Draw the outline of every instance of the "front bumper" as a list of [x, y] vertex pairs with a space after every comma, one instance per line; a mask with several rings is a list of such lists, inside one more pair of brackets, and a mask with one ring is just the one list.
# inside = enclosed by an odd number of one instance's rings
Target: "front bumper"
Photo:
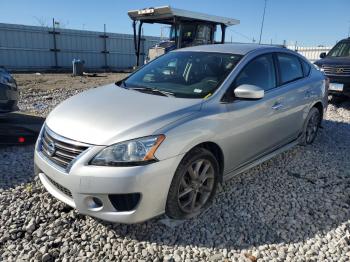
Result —
[[[171, 182], [176, 169], [182, 158], [182, 155], [143, 166], [125, 167], [114, 167], [92, 166], [87, 164], [93, 156], [104, 147], [98, 146], [93, 146], [79, 156], [67, 173], [53, 164], [36, 148], [34, 159], [36, 172], [47, 191], [55, 197], [65, 203], [77, 209], [79, 213], [99, 218], [110, 222], [131, 223], [136, 223], [144, 221], [161, 214], [165, 211], [166, 200]], [[114, 206], [109, 197], [111, 194], [129, 194], [131, 193], [140, 193], [140, 199], [133, 210], [125, 211], [118, 211]], [[92, 197], [97, 198], [102, 202], [102, 208], [91, 208], [90, 202]]]
[[350, 76], [344, 76], [330, 75], [326, 75], [326, 76], [329, 80], [330, 83], [338, 83], [343, 84], [343, 91], [339, 91], [329, 90], [329, 94], [344, 94], [350, 96]]

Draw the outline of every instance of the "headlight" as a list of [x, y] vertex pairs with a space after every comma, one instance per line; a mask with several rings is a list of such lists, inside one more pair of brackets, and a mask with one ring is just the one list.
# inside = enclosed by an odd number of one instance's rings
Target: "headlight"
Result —
[[123, 142], [118, 143], [108, 147], [104, 149], [94, 157], [90, 163], [91, 165], [108, 166], [115, 166], [136, 165], [140, 165], [148, 163], [156, 160], [154, 154], [159, 146], [163, 141], [166, 137], [163, 135], [158, 135], [156, 136], [152, 136], [140, 138]]

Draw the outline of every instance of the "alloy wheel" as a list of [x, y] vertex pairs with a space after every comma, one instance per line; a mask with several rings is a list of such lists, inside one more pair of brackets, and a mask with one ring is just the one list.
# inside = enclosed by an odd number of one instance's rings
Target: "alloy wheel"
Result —
[[319, 125], [320, 117], [318, 113], [314, 113], [309, 120], [308, 125], [307, 123], [306, 134], [306, 141], [308, 144], [312, 143], [315, 138], [316, 137]]
[[215, 182], [215, 173], [214, 168], [212, 164], [209, 160], [203, 159], [198, 159], [190, 164], [181, 179], [181, 182], [178, 191], [178, 202], [179, 206], [183, 212], [190, 214], [197, 212], [206, 204], [210, 197], [213, 191]]

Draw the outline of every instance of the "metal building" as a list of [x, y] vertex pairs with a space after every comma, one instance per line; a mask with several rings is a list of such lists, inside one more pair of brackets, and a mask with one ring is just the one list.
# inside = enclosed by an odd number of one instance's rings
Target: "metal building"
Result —
[[[133, 39], [132, 35], [81, 30], [63, 29], [55, 29], [48, 27], [29, 26], [23, 25], [6, 24], [0, 23], [0, 65], [4, 66], [11, 70], [20, 71], [61, 70], [67, 70], [71, 68], [73, 59], [80, 59], [85, 61], [85, 68], [92, 70], [119, 70], [134, 67], [136, 60]], [[159, 41], [158, 37], [143, 36], [141, 46], [142, 50], [147, 50]], [[143, 56], [145, 52], [141, 52]]]

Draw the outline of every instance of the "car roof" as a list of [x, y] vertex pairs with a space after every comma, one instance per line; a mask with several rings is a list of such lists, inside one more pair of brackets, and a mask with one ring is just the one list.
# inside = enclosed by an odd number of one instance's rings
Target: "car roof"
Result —
[[206, 52], [230, 53], [235, 54], [244, 55], [251, 51], [259, 49], [272, 49], [270, 48], [279, 49], [285, 49], [281, 46], [273, 45], [267, 45], [243, 43], [232, 43], [228, 44], [221, 44], [201, 45], [174, 50], [177, 52], [187, 51]]

